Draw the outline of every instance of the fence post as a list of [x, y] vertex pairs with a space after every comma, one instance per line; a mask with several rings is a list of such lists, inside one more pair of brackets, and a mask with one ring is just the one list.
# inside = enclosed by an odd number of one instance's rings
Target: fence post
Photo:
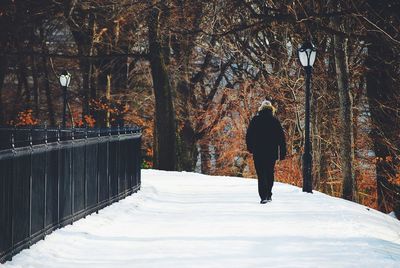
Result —
[[118, 123], [117, 130], [117, 142], [116, 151], [117, 149], [116, 158], [117, 158], [116, 162], [116, 166], [117, 182], [117, 196], [119, 196], [120, 192], [120, 169], [119, 171], [120, 163], [120, 127]]
[[[139, 168], [138, 163], [137, 156], [138, 158], [137, 154], [139, 153], [138, 151], [135, 155], [135, 159], [134, 157], [135, 162], [134, 179], [135, 185], [135, 189], [137, 189], [139, 182], [139, 180], [137, 174], [137, 169]], [[136, 141], [134, 141], [134, 145], [133, 147], [136, 153]], [[136, 130], [134, 128], [133, 133], [136, 134]]]
[[109, 127], [107, 131], [108, 131], [107, 149], [107, 175], [108, 193], [108, 203], [110, 203], [111, 197], [111, 191], [110, 186], [111, 188], [110, 182], [111, 184], [110, 177], [110, 171], [109, 173], [110, 165], [110, 148], [111, 132], [111, 128]]
[[57, 228], [60, 228], [61, 224], [60, 223], [60, 186], [61, 166], [61, 156], [60, 158], [61, 152], [61, 143], [60, 145], [61, 139], [61, 131], [60, 126], [59, 124], [56, 132], [57, 142], [57, 163], [58, 161], [57, 170]]
[[30, 150], [29, 155], [30, 166], [29, 183], [29, 233], [28, 231], [29, 237], [29, 242], [28, 247], [30, 247], [32, 243], [31, 244], [32, 234], [32, 188], [33, 168], [33, 137], [32, 132], [33, 134], [33, 128], [31, 127], [29, 131], [28, 138]]
[[71, 209], [72, 223], [73, 225], [75, 213], [75, 207], [74, 209], [75, 204], [74, 203], [75, 195], [74, 190], [75, 192], [75, 180], [73, 167], [74, 161], [74, 146], [75, 148], [74, 141], [74, 128], [72, 125], [71, 134], [71, 144], [70, 163], [70, 177], [71, 175], [70, 183], [71, 201]]
[[[100, 189], [99, 182], [100, 184], [99, 175], [99, 160], [100, 156], [99, 154], [100, 140], [100, 136], [101, 134], [100, 129], [97, 129], [97, 165], [96, 178], [97, 184], [96, 182], [97, 187], [96, 202], [98, 206], [99, 202], [100, 198], [99, 197], [100, 193]], [[97, 215], [99, 210], [97, 205], [96, 213]]]
[[[44, 134], [45, 152], [45, 167], [44, 190], [44, 199], [43, 197], [44, 204], [43, 223], [43, 227], [44, 231], [46, 229], [47, 215], [47, 182], [48, 178], [47, 161], [48, 153], [47, 155], [48, 149], [48, 141], [47, 124], [45, 124], [44, 129]], [[43, 239], [45, 239], [45, 235], [44, 234]]]
[[[141, 171], [140, 173], [142, 160], [141, 153], [142, 153], [141, 148], [141, 141], [142, 135], [140, 135], [139, 140], [138, 138], [138, 143], [137, 147], [138, 147], [137, 155], [138, 167], [137, 172], [138, 180], [138, 184], [141, 184]], [[142, 130], [138, 128], [137, 127], [137, 131], [139, 134], [142, 134]]]
[[[130, 181], [130, 192], [133, 193], [133, 190], [135, 186], [134, 185], [133, 176], [133, 172], [131, 172], [135, 169], [129, 168], [128, 170]], [[127, 152], [131, 152], [134, 153], [134, 149], [132, 145], [132, 144], [134, 141], [132, 138], [132, 141], [130, 142], [129, 151]], [[132, 137], [134, 136], [133, 135], [132, 128], [130, 128], [128, 132]]]
[[[84, 164], [84, 205], [85, 211], [87, 208], [87, 178], [86, 173], [87, 163], [87, 159], [86, 154], [87, 150], [88, 136], [88, 131], [86, 123], [85, 126], [84, 135], [85, 143], [85, 147]], [[85, 212], [85, 216], [86, 218], [86, 214]]]
[[12, 162], [13, 166], [12, 169], [11, 188], [11, 196], [10, 200], [11, 204], [11, 213], [10, 211], [11, 219], [11, 247], [12, 249], [11, 254], [13, 257], [14, 253], [14, 233], [15, 229], [14, 222], [15, 222], [14, 215], [14, 183], [16, 176], [15, 177], [15, 172], [16, 166], [15, 168], [16, 154], [16, 150], [15, 139], [16, 129], [15, 126], [11, 135], [11, 144], [13, 156], [12, 158]]

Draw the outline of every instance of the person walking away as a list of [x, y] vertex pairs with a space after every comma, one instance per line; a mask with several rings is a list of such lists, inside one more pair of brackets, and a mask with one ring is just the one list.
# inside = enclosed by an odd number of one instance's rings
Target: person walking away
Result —
[[258, 110], [258, 113], [252, 118], [246, 133], [246, 143], [248, 151], [253, 154], [253, 158], [258, 180], [258, 191], [261, 199], [260, 203], [263, 204], [272, 200], [272, 189], [274, 181], [274, 170], [275, 164], [277, 159], [283, 160], [286, 155], [286, 147], [285, 136], [281, 125], [278, 119], [274, 116], [276, 109], [269, 100], [264, 100]]

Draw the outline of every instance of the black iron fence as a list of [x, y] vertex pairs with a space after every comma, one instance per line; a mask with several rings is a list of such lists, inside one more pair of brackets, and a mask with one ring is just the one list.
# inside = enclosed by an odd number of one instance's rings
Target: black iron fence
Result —
[[130, 194], [139, 190], [141, 182], [140, 173], [140, 157], [141, 129], [135, 128], [99, 129], [46, 129], [42, 128], [24, 129], [0, 128], [0, 263], [4, 262], [20, 251], [41, 239], [54, 230], [69, 224], [114, 202], [121, 199]]

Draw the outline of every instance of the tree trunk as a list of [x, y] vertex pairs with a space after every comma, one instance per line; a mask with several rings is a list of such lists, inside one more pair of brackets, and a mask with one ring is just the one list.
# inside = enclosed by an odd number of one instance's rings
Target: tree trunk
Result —
[[83, 92], [82, 113], [82, 119], [86, 115], [92, 115], [92, 112], [90, 110], [90, 99], [96, 98], [96, 88], [93, 84], [94, 76], [94, 68], [92, 60], [86, 56], [93, 56], [94, 52], [93, 41], [93, 37], [95, 33], [96, 27], [95, 15], [90, 13], [83, 17], [81, 24], [86, 26], [78, 29], [75, 23], [70, 22], [71, 31], [78, 49], [78, 54], [84, 56], [79, 59], [79, 63], [82, 75], [82, 87]]
[[43, 55], [42, 60], [44, 75], [44, 87], [46, 96], [46, 100], [48, 111], [48, 115], [50, 123], [50, 126], [56, 126], [55, 114], [55, 110], [54, 109], [52, 95], [50, 87], [49, 73], [47, 63], [46, 57], [44, 56]]
[[153, 167], [156, 168], [159, 166], [158, 159], [159, 161], [158, 152], [158, 141], [157, 136], [158, 138], [157, 130], [157, 126], [156, 121], [154, 121], [153, 134]]
[[40, 98], [39, 81], [39, 77], [36, 59], [34, 55], [33, 54], [33, 47], [32, 50], [32, 54], [31, 58], [32, 70], [33, 86], [34, 106], [34, 113], [37, 119], [39, 117], [40, 108], [39, 110], [40, 105], [39, 102], [40, 102]]
[[[334, 46], [335, 66], [337, 82], [339, 94], [339, 102], [340, 106], [339, 111], [339, 121], [341, 126], [340, 139], [341, 162], [343, 182], [342, 189], [342, 198], [353, 201], [355, 198], [355, 180], [353, 164], [354, 158], [354, 154], [353, 147], [354, 143], [353, 138], [353, 124], [352, 103], [352, 99], [349, 87], [348, 65], [347, 50], [347, 41], [342, 34], [334, 34]], [[341, 25], [338, 17], [333, 20], [333, 24], [336, 30], [340, 30]]]
[[368, 99], [372, 122], [372, 126], [371, 137], [373, 141], [375, 155], [377, 160], [376, 167], [376, 173], [378, 200], [378, 209], [384, 212], [390, 212], [400, 200], [396, 187], [389, 183], [390, 178], [394, 178], [397, 175], [396, 164], [400, 160], [396, 157], [399, 155], [400, 142], [398, 135], [400, 132], [400, 120], [398, 104], [400, 97], [398, 90], [399, 85], [393, 84], [393, 80], [396, 76], [395, 69], [391, 62], [395, 58], [394, 54], [389, 45], [385, 43], [383, 39], [379, 33], [370, 32], [368, 38], [369, 45], [368, 50], [368, 56], [366, 62], [368, 68], [368, 72], [366, 78]]
[[179, 152], [178, 162], [178, 166], [180, 170], [189, 171], [194, 171], [197, 158], [197, 149], [196, 144], [195, 133], [192, 124], [190, 120], [189, 108], [190, 104], [189, 97], [189, 90], [190, 90], [188, 81], [184, 78], [177, 84], [177, 89], [179, 100], [180, 111], [179, 115], [181, 124], [183, 124], [179, 128], [179, 137], [177, 145]]
[[[322, 154], [320, 145], [321, 143], [321, 137], [319, 132], [319, 128], [321, 117], [321, 112], [319, 108], [318, 97], [318, 92], [314, 90], [311, 93], [311, 107], [313, 107], [311, 114], [311, 128], [312, 146], [311, 144], [312, 152], [312, 161], [313, 159], [312, 167], [319, 167], [321, 163], [321, 156]], [[320, 184], [320, 176], [319, 169], [315, 168], [312, 175], [313, 181], [313, 189], [318, 189]]]
[[0, 56], [0, 125], [4, 125], [5, 123], [4, 113], [3, 108], [2, 91], [4, 83], [4, 81], [6, 73], [7, 64], [7, 60], [5, 56]]
[[[46, 98], [47, 107], [48, 113], [48, 117], [50, 122], [50, 126], [56, 126], [55, 113], [52, 96], [50, 86], [50, 80], [48, 67], [46, 55], [41, 57], [43, 71], [44, 75], [44, 87]], [[45, 30], [42, 26], [40, 29], [40, 36], [41, 40], [43, 40], [41, 45], [42, 53], [47, 55], [48, 51], [48, 50], [46, 46], [44, 32]]]
[[181, 78], [177, 85], [178, 108], [179, 114], [179, 121], [181, 125], [179, 128], [179, 137], [177, 145], [179, 152], [178, 162], [178, 166], [180, 170], [189, 171], [194, 171], [197, 158], [197, 149], [196, 145], [195, 132], [192, 123], [190, 119], [190, 107], [191, 89], [188, 80], [188, 57], [187, 53], [184, 53], [183, 66], [181, 72]]
[[176, 136], [175, 113], [173, 105], [172, 92], [172, 88], [169, 80], [169, 76], [164, 62], [164, 58], [161, 45], [160, 24], [160, 12], [158, 8], [153, 8], [149, 17], [148, 25], [149, 53], [152, 76], [155, 98], [155, 117], [157, 132], [157, 164], [158, 164], [157, 168], [164, 170], [176, 170]]
[[[23, 57], [24, 56], [18, 56], [18, 68], [19, 68], [18, 72], [19, 78], [25, 90], [25, 102], [28, 108], [31, 104], [31, 92], [29, 86], [28, 79], [28, 75], [25, 60]], [[19, 47], [18, 46], [18, 51], [21, 51]], [[23, 91], [21, 91], [23, 97]]]
[[200, 141], [200, 149], [201, 167], [201, 173], [204, 174], [211, 174], [211, 157], [209, 149], [209, 145], [206, 139], [205, 141]]
[[[92, 71], [93, 67], [92, 64], [89, 59], [85, 58], [80, 60], [80, 66], [82, 73], [82, 79], [83, 93], [84, 99], [82, 105], [82, 116], [87, 115], [92, 115], [92, 113], [90, 110], [90, 106], [89, 104], [91, 99], [95, 99], [96, 97], [96, 91], [94, 87], [92, 85]], [[86, 49], [82, 49], [80, 50], [86, 51], [91, 49], [84, 48]], [[84, 55], [88, 55], [85, 52]]]
[[329, 151], [331, 151], [329, 144], [329, 139], [333, 139], [335, 134], [331, 127], [331, 120], [334, 116], [332, 112], [332, 107], [329, 95], [335, 96], [336, 94], [329, 91], [329, 82], [324, 82], [324, 88], [322, 94], [326, 96], [321, 100], [323, 101], [320, 105], [321, 108], [318, 112], [320, 120], [318, 125], [319, 139], [319, 146], [320, 156], [319, 165], [317, 166], [318, 172], [318, 186], [319, 190], [325, 193], [328, 193], [328, 187], [329, 171], [328, 173], [329, 165], [330, 160], [331, 162]]
[[328, 184], [329, 176], [329, 166], [332, 161], [332, 154], [333, 148], [332, 141], [336, 139], [337, 131], [332, 126], [332, 120], [336, 115], [336, 105], [339, 101], [338, 90], [335, 78], [336, 73], [335, 69], [334, 48], [330, 41], [326, 48], [329, 50], [329, 55], [328, 59], [329, 63], [326, 69], [329, 79], [325, 79], [322, 95], [324, 96], [320, 105], [321, 109], [320, 108], [321, 118], [320, 127], [319, 131], [321, 139], [320, 144], [321, 158], [319, 166], [320, 185], [322, 192], [333, 194], [330, 189]]
[[399, 19], [399, 6], [396, 1], [380, 1], [368, 0], [368, 6], [375, 11], [368, 13], [369, 19], [377, 25], [368, 30], [367, 35], [368, 51], [367, 58], [365, 63], [368, 71], [366, 75], [366, 84], [369, 107], [372, 123], [371, 137], [373, 142], [373, 148], [377, 162], [376, 163], [376, 178], [378, 198], [378, 209], [384, 212], [397, 211], [397, 216], [400, 217], [400, 186], [389, 181], [397, 176], [399, 171], [395, 168], [400, 164], [400, 141], [399, 137], [400, 129], [400, 112], [399, 103], [400, 99], [399, 86], [399, 56], [397, 48], [391, 39], [386, 37], [389, 35], [399, 40], [399, 34], [393, 23]]
[[[111, 97], [111, 85], [112, 75], [107, 75], [107, 82], [106, 95], [106, 99], [108, 103], [110, 103]], [[105, 125], [107, 128], [111, 126], [110, 119], [110, 112], [108, 108], [106, 112]]]

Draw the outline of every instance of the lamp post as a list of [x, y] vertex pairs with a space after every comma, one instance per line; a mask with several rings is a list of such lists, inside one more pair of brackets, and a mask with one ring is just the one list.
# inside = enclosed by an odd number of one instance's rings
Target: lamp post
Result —
[[65, 128], [66, 126], [66, 119], [67, 101], [67, 89], [70, 83], [71, 78], [71, 74], [64, 70], [61, 75], [60, 74], [59, 80], [63, 93], [63, 110], [62, 123], [62, 127]]
[[316, 49], [314, 45], [310, 42], [305, 42], [298, 50], [298, 56], [301, 64], [304, 68], [306, 73], [306, 85], [305, 108], [305, 132], [304, 153], [302, 157], [303, 186], [303, 192], [312, 193], [312, 159], [310, 137], [310, 99], [311, 91], [310, 87], [312, 71], [312, 67], [315, 61], [316, 57]]

